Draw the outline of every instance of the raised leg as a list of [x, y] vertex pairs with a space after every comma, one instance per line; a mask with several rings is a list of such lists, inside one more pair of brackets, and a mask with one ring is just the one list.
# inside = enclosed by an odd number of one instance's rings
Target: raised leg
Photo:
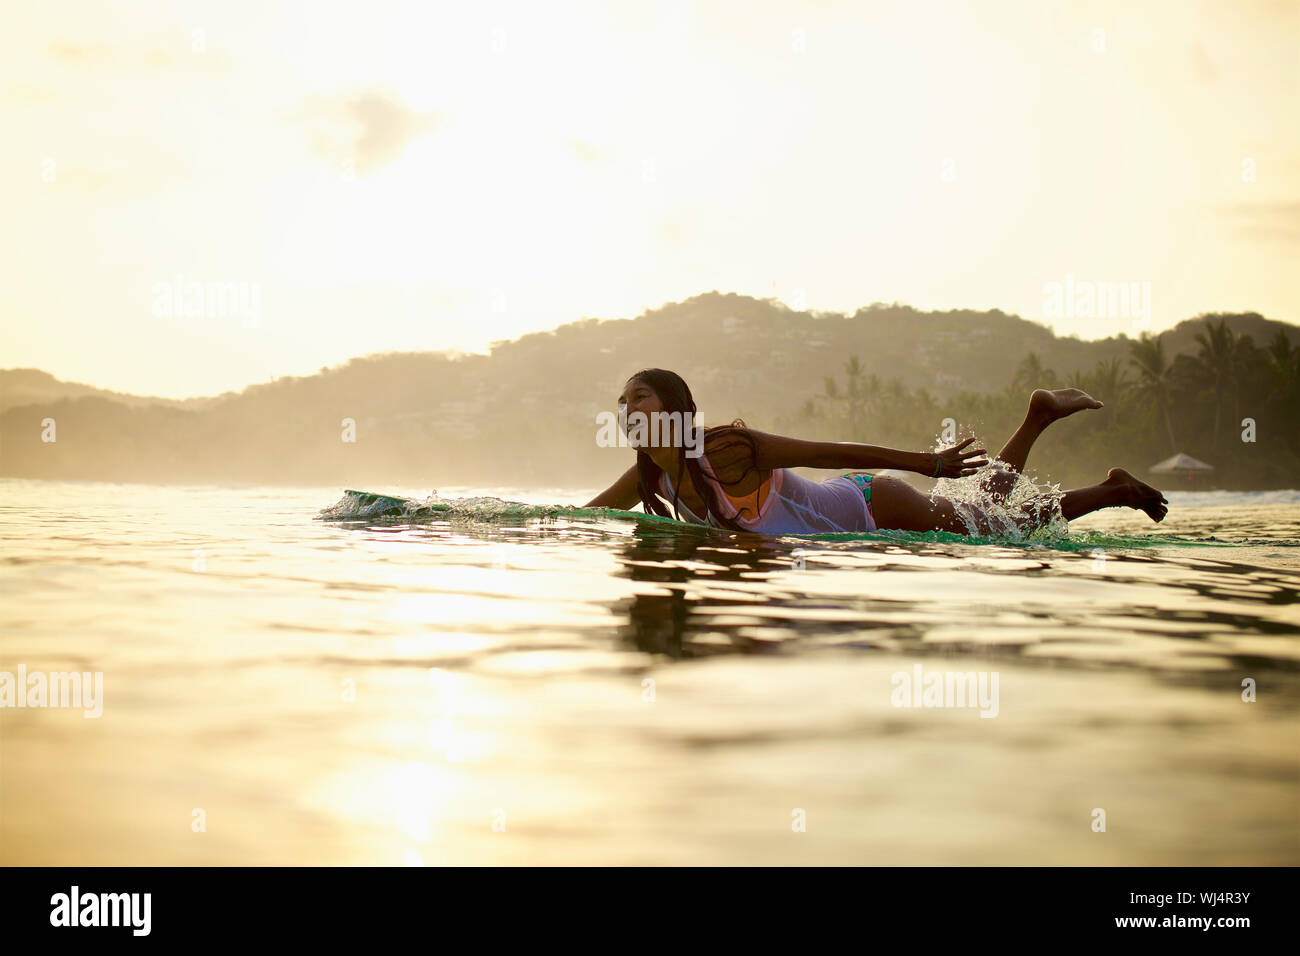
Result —
[[1005, 465], [983, 481], [981, 486], [996, 500], [1005, 499], [1018, 480], [1034, 442], [1046, 427], [1055, 421], [1084, 409], [1104, 408], [1103, 404], [1078, 388], [1063, 388], [1054, 390], [1036, 389], [1031, 395], [1026, 418], [995, 458]]

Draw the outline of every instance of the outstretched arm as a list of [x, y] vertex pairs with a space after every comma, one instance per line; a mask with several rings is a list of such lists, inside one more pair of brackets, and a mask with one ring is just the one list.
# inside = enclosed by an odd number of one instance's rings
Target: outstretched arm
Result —
[[757, 468], [761, 470], [795, 467], [853, 470], [890, 469], [912, 471], [931, 477], [960, 477], [971, 474], [986, 464], [987, 460], [968, 460], [986, 453], [985, 449], [962, 451], [974, 438], [967, 439], [957, 445], [937, 453], [925, 452], [909, 452], [885, 447], [849, 442], [814, 442], [763, 433], [750, 429], [757, 448]]
[[634, 464], [612, 486], [582, 507], [601, 507], [630, 510], [641, 500], [637, 490], [637, 468]]

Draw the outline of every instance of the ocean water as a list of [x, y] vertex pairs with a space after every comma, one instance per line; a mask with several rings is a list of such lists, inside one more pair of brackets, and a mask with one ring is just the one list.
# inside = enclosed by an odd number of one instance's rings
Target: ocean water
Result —
[[[594, 489], [445, 489], [418, 515], [320, 520], [342, 489], [120, 485], [0, 480], [0, 671], [102, 673], [98, 717], [81, 707], [0, 707], [0, 864], [1300, 864], [1300, 492], [1172, 494], [1165, 523], [1113, 508], [1071, 523], [1068, 538], [1018, 542], [897, 533], [811, 537], [740, 535], [577, 507]], [[931, 697], [936, 674], [942, 689], [969, 687], [976, 698]], [[426, 498], [430, 489], [372, 489]]]

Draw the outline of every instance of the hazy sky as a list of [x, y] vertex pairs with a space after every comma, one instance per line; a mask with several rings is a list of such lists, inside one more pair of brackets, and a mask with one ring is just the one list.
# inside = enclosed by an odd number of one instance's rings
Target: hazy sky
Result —
[[[1149, 282], [1152, 330], [1208, 310], [1254, 311], [1293, 323], [1300, 319], [1300, 0], [1240, 2], [810, 2], [332, 3], [328, 2], [49, 2], [5, 5], [0, 41], [0, 316], [0, 367], [32, 366], [98, 386], [165, 396], [209, 394], [387, 349], [471, 349], [587, 316], [618, 319], [717, 288], [835, 312], [891, 300], [926, 308], [994, 308], [1048, 321], [1049, 283]], [[201, 315], [167, 314], [171, 288], [228, 282], [245, 294], [243, 316], [220, 315], [214, 299], [192, 299]], [[1090, 339], [1134, 328], [1131, 318], [1104, 314], [1050, 319], [1056, 330]]]

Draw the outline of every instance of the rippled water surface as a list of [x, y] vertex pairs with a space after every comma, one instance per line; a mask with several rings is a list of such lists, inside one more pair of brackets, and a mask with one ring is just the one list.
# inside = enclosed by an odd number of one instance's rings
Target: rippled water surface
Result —
[[[174, 487], [0, 480], [0, 671], [102, 671], [103, 716], [88, 719], [77, 709], [0, 708], [0, 862], [10, 864], [537, 863], [1300, 864], [1300, 493], [1170, 493], [1170, 516], [1158, 526], [1139, 513], [1109, 509], [1072, 523], [1069, 539], [1027, 544], [893, 533], [811, 539], [733, 534], [571, 508], [450, 507], [413, 518], [317, 521], [341, 489]], [[972, 707], [899, 707], [899, 686], [921, 670], [997, 675], [996, 716]], [[557, 506], [588, 500], [592, 491], [443, 490], [444, 500], [489, 495]]]

